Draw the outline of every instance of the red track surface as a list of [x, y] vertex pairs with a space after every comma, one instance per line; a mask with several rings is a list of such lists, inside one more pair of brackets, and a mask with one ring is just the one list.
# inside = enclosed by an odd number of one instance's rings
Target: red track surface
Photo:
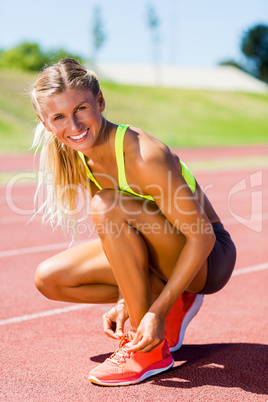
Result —
[[[25, 226], [32, 208], [34, 189], [33, 185], [15, 185], [11, 193], [4, 187], [0, 188], [0, 239], [1, 243], [0, 260], [0, 296], [1, 300], [0, 333], [0, 400], [7, 401], [77, 402], [92, 401], [267, 401], [268, 326], [267, 321], [267, 302], [268, 256], [267, 247], [268, 225], [268, 169], [250, 169], [243, 170], [194, 173], [218, 212], [237, 245], [238, 255], [235, 274], [225, 288], [217, 294], [206, 296], [203, 307], [187, 329], [183, 347], [174, 354], [175, 365], [171, 370], [135, 386], [108, 388], [95, 386], [87, 381], [88, 371], [114, 351], [116, 343], [105, 336], [102, 331], [101, 316], [106, 306], [77, 306], [79, 310], [67, 311], [66, 307], [75, 305], [47, 300], [34, 288], [33, 279], [36, 266], [43, 260], [63, 249], [67, 241], [60, 230], [52, 233], [49, 227], [41, 227], [40, 218]], [[181, 150], [182, 159], [186, 162], [192, 158], [238, 156], [236, 148], [201, 150]], [[32, 169], [32, 158], [28, 156], [0, 159], [1, 170]], [[243, 147], [243, 154], [263, 155], [263, 147]], [[44, 317], [43, 312], [59, 313]], [[7, 320], [17, 317], [17, 322]], [[249, 266], [249, 272], [241, 271]]]

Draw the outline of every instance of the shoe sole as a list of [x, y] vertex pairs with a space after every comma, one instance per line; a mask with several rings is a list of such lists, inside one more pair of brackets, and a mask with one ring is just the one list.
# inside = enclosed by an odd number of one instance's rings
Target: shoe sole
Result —
[[197, 294], [195, 299], [191, 307], [186, 314], [183, 320], [181, 325], [181, 329], [179, 339], [176, 345], [172, 347], [169, 347], [170, 352], [174, 352], [178, 350], [182, 345], [186, 329], [191, 320], [192, 320], [199, 310], [202, 304], [204, 295], [200, 294]]
[[125, 386], [139, 383], [150, 377], [161, 373], [169, 369], [173, 366], [174, 362], [173, 358], [172, 357], [172, 362], [167, 366], [162, 368], [154, 369], [149, 370], [145, 372], [139, 377], [132, 380], [130, 379], [126, 381], [119, 382], [111, 381], [104, 382], [92, 375], [89, 375], [89, 380], [93, 383], [98, 385], [109, 386]]

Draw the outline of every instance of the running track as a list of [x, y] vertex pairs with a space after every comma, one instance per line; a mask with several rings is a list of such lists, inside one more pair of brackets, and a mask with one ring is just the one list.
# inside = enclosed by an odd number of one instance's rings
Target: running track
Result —
[[[39, 218], [26, 225], [31, 213], [34, 191], [34, 185], [15, 183], [12, 191], [3, 185], [0, 189], [0, 295], [1, 305], [0, 328], [0, 400], [13, 402], [20, 401], [42, 402], [123, 401], [267, 401], [268, 335], [267, 305], [268, 253], [267, 248], [268, 226], [268, 168], [244, 169], [194, 172], [199, 182], [203, 186], [237, 245], [238, 255], [235, 272], [227, 286], [219, 293], [205, 297], [203, 307], [187, 329], [183, 347], [174, 354], [175, 365], [170, 371], [152, 378], [136, 386], [109, 388], [94, 386], [87, 381], [88, 371], [114, 351], [117, 343], [103, 336], [101, 318], [106, 306], [78, 305], [49, 301], [35, 290], [33, 279], [36, 266], [43, 260], [67, 247], [68, 243], [60, 230], [54, 232], [48, 227], [42, 227]], [[268, 146], [225, 149], [187, 150], [182, 150], [180, 154], [185, 162], [210, 157], [228, 158], [251, 155], [268, 155]], [[32, 156], [14, 156], [14, 158], [0, 158], [0, 171], [32, 169]], [[81, 235], [78, 240], [82, 241], [87, 236]]]

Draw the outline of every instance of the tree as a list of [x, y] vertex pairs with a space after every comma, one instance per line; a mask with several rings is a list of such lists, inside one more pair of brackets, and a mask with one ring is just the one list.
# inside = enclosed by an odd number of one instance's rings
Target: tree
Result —
[[152, 45], [153, 51], [153, 59], [155, 64], [159, 63], [160, 49], [160, 34], [159, 29], [160, 25], [160, 21], [154, 8], [153, 5], [149, 4], [148, 6], [147, 4], [147, 17], [148, 27], [151, 32]]
[[38, 44], [34, 43], [24, 42], [19, 45], [11, 49], [3, 51], [0, 56], [0, 64], [2, 67], [9, 68], [18, 69], [28, 71], [37, 71], [41, 69], [46, 62], [46, 58], [44, 54], [41, 50]]
[[218, 65], [223, 66], [228, 66], [237, 68], [241, 70], [244, 70], [244, 68], [241, 64], [236, 61], [232, 59], [226, 59], [228, 60], [223, 60], [218, 63]]
[[160, 25], [160, 21], [155, 10], [154, 6], [148, 3], [147, 8], [147, 19], [148, 27], [151, 33], [152, 47], [153, 52], [154, 74], [155, 85], [161, 85], [162, 80], [161, 67], [159, 66], [160, 56], [160, 31], [159, 29]]
[[13, 48], [8, 50], [0, 51], [0, 67], [12, 69], [17, 69], [27, 71], [40, 71], [45, 65], [54, 63], [65, 57], [74, 58], [81, 62], [83, 61], [81, 57], [77, 55], [72, 54], [63, 49], [55, 49], [44, 52], [37, 43], [24, 42]]
[[93, 37], [93, 53], [92, 58], [94, 63], [97, 59], [97, 55], [99, 51], [105, 42], [106, 40], [106, 36], [105, 32], [103, 28], [103, 23], [101, 15], [101, 8], [97, 6], [97, 7], [94, 8], [93, 19], [93, 27], [92, 31]]
[[249, 64], [248, 69], [252, 74], [268, 83], [268, 26], [262, 25], [257, 25], [245, 32], [241, 44], [241, 50], [248, 60]]

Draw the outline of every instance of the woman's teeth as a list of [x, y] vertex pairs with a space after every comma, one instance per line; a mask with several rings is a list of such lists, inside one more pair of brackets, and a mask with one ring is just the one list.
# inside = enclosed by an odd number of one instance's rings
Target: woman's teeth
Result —
[[78, 140], [82, 139], [87, 133], [87, 130], [85, 131], [80, 135], [76, 136], [70, 136], [71, 139]]

